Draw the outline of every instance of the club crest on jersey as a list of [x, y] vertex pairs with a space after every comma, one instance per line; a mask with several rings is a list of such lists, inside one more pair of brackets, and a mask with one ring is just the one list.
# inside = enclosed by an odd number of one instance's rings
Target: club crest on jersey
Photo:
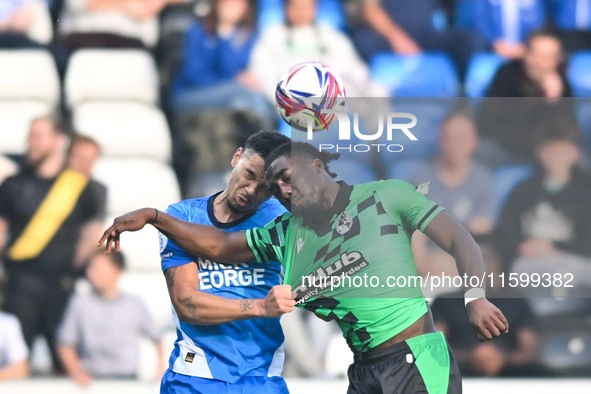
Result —
[[351, 228], [353, 223], [353, 219], [349, 213], [345, 211], [344, 213], [343, 211], [337, 220], [337, 223], [336, 230], [338, 234], [343, 235], [348, 232]]
[[161, 233], [159, 233], [159, 247], [160, 253], [161, 255], [164, 251], [166, 247], [168, 242], [168, 238], [164, 235]]

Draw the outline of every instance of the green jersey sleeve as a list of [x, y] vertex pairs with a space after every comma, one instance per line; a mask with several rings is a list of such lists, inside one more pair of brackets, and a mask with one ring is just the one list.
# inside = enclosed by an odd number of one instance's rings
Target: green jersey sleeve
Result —
[[406, 226], [414, 230], [424, 231], [428, 224], [444, 209], [431, 200], [426, 197], [426, 195], [418, 191], [416, 187], [407, 182], [396, 179], [383, 181], [378, 189], [385, 211], [393, 217], [400, 217]]
[[255, 257], [256, 261], [260, 263], [276, 261], [283, 263], [285, 246], [288, 233], [289, 223], [291, 217], [291, 213], [285, 213], [272, 221], [263, 228], [257, 228], [246, 230], [246, 236], [248, 244]]

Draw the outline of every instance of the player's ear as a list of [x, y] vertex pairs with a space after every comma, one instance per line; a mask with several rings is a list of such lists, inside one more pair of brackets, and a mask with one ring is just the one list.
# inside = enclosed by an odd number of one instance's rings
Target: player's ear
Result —
[[244, 149], [241, 147], [237, 149], [232, 158], [231, 162], [231, 166], [234, 167], [236, 166], [242, 157], [244, 153]]
[[312, 162], [312, 168], [318, 173], [325, 169], [324, 163], [320, 160], [318, 159], [314, 159]]

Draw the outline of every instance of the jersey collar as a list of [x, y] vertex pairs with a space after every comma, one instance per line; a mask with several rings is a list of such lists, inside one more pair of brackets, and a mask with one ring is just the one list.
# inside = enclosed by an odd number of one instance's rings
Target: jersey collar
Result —
[[332, 207], [328, 210], [327, 215], [316, 223], [306, 223], [309, 227], [315, 231], [318, 236], [322, 236], [327, 234], [332, 231], [332, 219], [334, 215], [337, 215], [344, 211], [349, 204], [353, 188], [353, 186], [349, 185], [342, 181], [337, 181], [340, 187]]

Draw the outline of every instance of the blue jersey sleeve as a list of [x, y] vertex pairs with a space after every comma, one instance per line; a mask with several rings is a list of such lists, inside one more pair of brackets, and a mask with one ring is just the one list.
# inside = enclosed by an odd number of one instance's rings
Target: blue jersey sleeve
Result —
[[[161, 267], [163, 272], [169, 268], [184, 265], [195, 261], [195, 258], [188, 254], [174, 242], [161, 233], [159, 233], [160, 252], [161, 262]], [[174, 217], [186, 221], [189, 219], [185, 212], [174, 206], [169, 206], [165, 212]]]

